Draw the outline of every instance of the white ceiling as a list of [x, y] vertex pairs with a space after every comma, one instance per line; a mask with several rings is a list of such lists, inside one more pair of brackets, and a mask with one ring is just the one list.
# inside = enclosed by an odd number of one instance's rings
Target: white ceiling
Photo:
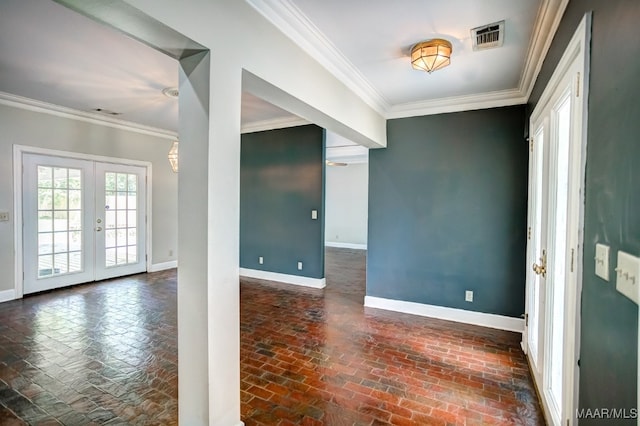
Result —
[[[532, 58], [542, 58], [555, 29], [551, 23], [567, 4], [564, 0], [324, 0], [245, 0], [273, 22], [278, 23], [285, 33], [304, 48], [386, 118], [432, 113], [434, 104], [440, 113], [463, 104], [467, 108], [523, 103], [537, 70]], [[178, 65], [175, 60], [124, 35], [76, 13], [50, 0], [1, 0], [0, 5], [0, 93], [0, 99], [24, 101], [21, 97], [86, 112], [101, 108], [119, 113], [117, 119], [175, 132], [178, 118], [177, 101], [161, 94], [163, 88], [177, 86]], [[446, 38], [454, 44], [451, 66], [431, 74], [413, 70], [408, 61], [409, 48], [416, 42], [435, 37]], [[243, 96], [242, 125], [248, 131], [299, 124], [302, 120], [245, 92]], [[504, 19], [506, 23], [504, 47], [477, 52], [471, 50], [469, 29]], [[473, 104], [477, 99], [485, 103]]]

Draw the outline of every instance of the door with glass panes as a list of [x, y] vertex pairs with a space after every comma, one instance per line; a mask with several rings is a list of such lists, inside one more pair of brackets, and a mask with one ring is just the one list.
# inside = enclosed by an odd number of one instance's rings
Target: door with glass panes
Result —
[[145, 234], [146, 204], [146, 171], [144, 167], [33, 154], [23, 154], [23, 240], [24, 294], [32, 293], [66, 286], [146, 271], [146, 238]]

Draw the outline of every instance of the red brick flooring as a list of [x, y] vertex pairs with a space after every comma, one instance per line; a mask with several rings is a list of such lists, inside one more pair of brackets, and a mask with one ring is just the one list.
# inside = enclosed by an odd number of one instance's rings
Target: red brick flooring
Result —
[[[254, 280], [241, 282], [241, 381], [242, 417], [247, 425], [272, 425], [314, 424], [336, 425], [405, 424], [421, 425], [470, 424], [544, 424], [521, 349], [517, 334], [364, 308], [364, 253], [341, 249], [327, 250], [327, 289], [313, 290]], [[97, 424], [120, 425], [164, 425], [177, 424], [176, 270], [130, 277], [56, 291], [0, 304], [0, 425], [74, 425]]]
[[365, 285], [364, 252], [330, 248], [327, 252], [327, 288], [323, 290], [301, 289], [279, 284], [247, 279], [241, 287], [241, 363], [242, 415], [246, 425], [321, 425], [360, 425], [383, 424], [418, 425], [531, 425], [544, 424], [525, 358], [520, 348], [518, 334], [366, 308], [362, 307]]

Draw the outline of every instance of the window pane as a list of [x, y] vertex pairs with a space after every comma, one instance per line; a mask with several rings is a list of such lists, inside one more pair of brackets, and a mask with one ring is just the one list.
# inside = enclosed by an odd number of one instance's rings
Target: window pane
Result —
[[53, 274], [53, 256], [51, 255], [38, 256], [38, 276], [41, 277], [49, 276]]
[[105, 212], [105, 227], [108, 229], [114, 229], [116, 226], [116, 211], [112, 210]]
[[82, 199], [81, 198], [81, 190], [69, 190], [68, 193], [69, 209], [74, 210], [79, 210], [82, 208], [81, 203]]
[[53, 188], [53, 170], [51, 167], [41, 166], [37, 166], [38, 182], [38, 188]]
[[49, 211], [42, 211], [38, 213], [38, 232], [49, 232], [53, 230], [53, 212]]
[[71, 189], [81, 189], [82, 185], [81, 184], [81, 170], [77, 169], [69, 169], [69, 174], [68, 187]]
[[129, 211], [127, 215], [128, 219], [128, 221], [127, 223], [129, 227], [136, 227], [137, 225], [137, 216], [136, 211]]
[[69, 251], [81, 251], [82, 249], [82, 232], [80, 231], [69, 232]]
[[126, 264], [127, 262], [127, 248], [126, 246], [124, 247], [119, 247], [115, 250], [117, 250], [117, 264]]
[[54, 209], [57, 210], [66, 210], [68, 207], [68, 197], [67, 190], [63, 189], [54, 189]]
[[67, 220], [68, 215], [67, 211], [55, 211], [54, 214], [54, 231], [65, 231], [68, 229], [68, 225]]
[[54, 273], [57, 274], [63, 274], [68, 272], [68, 257], [67, 253], [63, 253], [59, 254], [54, 254]]
[[128, 177], [128, 191], [134, 192], [137, 191], [137, 176], [133, 174], [129, 174]]
[[116, 208], [116, 203], [115, 192], [113, 192], [109, 191], [105, 193], [105, 209], [108, 210], [115, 210]]
[[69, 272], [77, 272], [82, 271], [82, 256], [81, 252], [72, 252], [70, 253], [69, 254]]
[[53, 209], [53, 190], [49, 189], [38, 189], [38, 210], [48, 210]]
[[137, 247], [132, 245], [133, 246], [128, 246], [128, 263], [137, 263]]
[[105, 173], [105, 190], [108, 191], [115, 191], [116, 189], [116, 174], [114, 173]]
[[114, 230], [106, 230], [105, 233], [105, 247], [108, 248], [115, 247], [116, 245], [116, 231]]
[[116, 249], [114, 248], [107, 248], [105, 252], [105, 266], [108, 267], [115, 266], [116, 262]]
[[127, 211], [125, 210], [118, 210], [117, 213], [117, 227], [120, 228], [126, 228], [127, 226]]
[[116, 232], [117, 232], [117, 246], [126, 246], [127, 244], [126, 233], [126, 229], [122, 229], [118, 228]]
[[116, 203], [117, 209], [126, 209], [127, 207], [126, 203], [127, 193], [125, 192], [118, 192], [117, 195], [117, 199]]
[[68, 232], [55, 232], [54, 235], [54, 252], [57, 253], [67, 252], [68, 250]]
[[40, 255], [45, 254], [49, 254], [53, 253], [53, 234], [48, 232], [46, 233], [38, 233], [38, 254]]
[[67, 188], [68, 186], [67, 179], [67, 169], [65, 168], [54, 168], [54, 187], [57, 188]]
[[117, 176], [117, 190], [120, 191], [126, 191], [128, 186], [128, 183], [127, 174], [122, 174], [118, 173]]
[[69, 225], [69, 230], [81, 230], [82, 228], [82, 213], [79, 211], [71, 211], [68, 213]]
[[136, 228], [129, 228], [128, 231], [128, 243], [129, 245], [133, 245], [137, 244], [137, 232]]
[[133, 210], [137, 209], [137, 197], [135, 193], [129, 193], [128, 199], [128, 203], [127, 205], [129, 210]]

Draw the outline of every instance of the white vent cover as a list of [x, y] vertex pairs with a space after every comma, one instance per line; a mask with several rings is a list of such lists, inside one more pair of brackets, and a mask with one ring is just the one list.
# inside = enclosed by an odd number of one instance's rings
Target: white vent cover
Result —
[[505, 21], [504, 20], [497, 22], [479, 27], [473, 28], [471, 31], [471, 35], [474, 51], [488, 49], [502, 46], [504, 41], [504, 31]]

